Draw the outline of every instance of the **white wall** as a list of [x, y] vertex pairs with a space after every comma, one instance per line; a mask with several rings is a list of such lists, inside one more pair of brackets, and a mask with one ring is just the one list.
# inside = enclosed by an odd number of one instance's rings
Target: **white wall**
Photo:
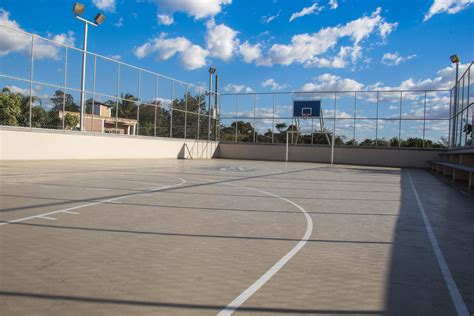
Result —
[[[368, 165], [379, 166], [402, 167], [425, 167], [428, 160], [439, 159], [438, 154], [447, 151], [443, 150], [406, 148], [389, 148], [377, 147], [377, 148], [342, 146], [335, 146], [334, 162], [340, 164]], [[264, 160], [285, 161], [286, 148], [285, 144], [263, 144], [241, 143], [220, 143], [215, 153], [214, 158], [234, 159]], [[330, 163], [331, 151], [329, 146], [299, 145], [289, 147], [289, 161]]]
[[208, 159], [212, 157], [217, 146], [217, 142], [187, 140], [186, 144], [189, 150], [185, 148], [185, 140], [177, 139], [130, 136], [86, 133], [58, 131], [47, 131], [38, 129], [0, 128], [0, 160], [71, 159], [124, 159], [165, 158], [189, 158]]

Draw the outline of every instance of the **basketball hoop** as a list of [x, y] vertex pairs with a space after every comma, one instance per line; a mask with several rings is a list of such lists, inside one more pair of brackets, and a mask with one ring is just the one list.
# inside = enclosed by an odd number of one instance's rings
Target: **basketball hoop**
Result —
[[302, 116], [303, 119], [305, 120], [309, 118], [311, 116], [310, 113], [303, 113]]

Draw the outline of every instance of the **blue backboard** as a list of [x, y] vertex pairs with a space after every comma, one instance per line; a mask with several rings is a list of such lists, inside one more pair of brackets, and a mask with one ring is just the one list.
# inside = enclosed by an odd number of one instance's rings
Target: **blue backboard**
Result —
[[320, 117], [321, 111], [321, 101], [319, 100], [312, 100], [296, 101], [297, 100], [293, 101], [293, 116], [296, 117]]

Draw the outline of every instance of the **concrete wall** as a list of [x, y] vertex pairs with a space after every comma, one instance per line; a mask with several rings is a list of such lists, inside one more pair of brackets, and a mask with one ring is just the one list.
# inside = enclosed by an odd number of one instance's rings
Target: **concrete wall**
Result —
[[165, 158], [180, 158], [207, 159], [212, 157], [217, 146], [217, 142], [200, 141], [177, 139], [130, 136], [86, 133], [59, 131], [47, 131], [40, 129], [2, 128], [0, 130], [0, 160], [24, 160], [47, 159], [124, 159]]
[[[351, 164], [400, 167], [424, 167], [427, 160], [439, 159], [438, 154], [446, 151], [444, 150], [401, 148], [380, 148], [340, 146], [342, 147], [335, 147], [334, 162], [341, 164]], [[220, 143], [213, 158], [238, 159], [284, 161], [286, 153], [286, 144], [256, 144], [234, 143]], [[330, 147], [305, 145], [289, 146], [289, 161], [330, 163], [331, 150]]]

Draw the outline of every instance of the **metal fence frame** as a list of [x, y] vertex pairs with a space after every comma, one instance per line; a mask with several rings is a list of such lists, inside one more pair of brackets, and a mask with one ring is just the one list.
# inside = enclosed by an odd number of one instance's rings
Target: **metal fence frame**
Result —
[[[473, 135], [472, 131], [469, 139], [468, 133], [462, 131], [469, 122], [472, 130], [473, 122], [474, 106], [474, 83], [471, 79], [471, 72], [474, 72], [474, 62], [471, 62], [469, 66], [459, 78], [457, 83], [452, 90], [452, 94], [456, 95], [456, 99], [452, 97], [450, 116], [451, 121], [450, 128], [451, 133], [450, 144], [450, 148], [474, 148]], [[457, 93], [453, 92], [457, 89]]]
[[[451, 120], [450, 116], [443, 118], [427, 118], [426, 113], [427, 109], [426, 105], [428, 93], [449, 93], [452, 100], [452, 90], [440, 89], [431, 89], [429, 90], [348, 90], [326, 91], [307, 91], [277, 92], [261, 92], [239, 93], [220, 93], [220, 120], [232, 120], [236, 122], [244, 120], [253, 121], [255, 130], [256, 130], [256, 120], [260, 120], [269, 119], [269, 117], [255, 116], [257, 106], [255, 101], [258, 95], [272, 95], [272, 128], [271, 143], [275, 142], [275, 128], [276, 117], [275, 96], [282, 95], [291, 96], [293, 101], [297, 95], [333, 95], [334, 101], [332, 106], [333, 116], [325, 118], [325, 120], [332, 121], [333, 125], [331, 132], [335, 130], [337, 136], [337, 122], [348, 120], [353, 120], [353, 128], [352, 139], [356, 139], [356, 124], [357, 120], [362, 120], [375, 121], [375, 146], [378, 147], [379, 140], [379, 121], [399, 121], [398, 134], [398, 147], [401, 147], [401, 134], [402, 130], [401, 126], [403, 121], [423, 121], [423, 130], [422, 134], [423, 144], [423, 148], [425, 148], [426, 140], [426, 121], [443, 121], [447, 122]], [[403, 93], [417, 93], [424, 94], [424, 100], [423, 117], [403, 117], [402, 113], [403, 103]], [[379, 105], [380, 95], [387, 93], [400, 93], [399, 100], [399, 106], [400, 110], [398, 116], [390, 118], [384, 117], [379, 117]], [[376, 117], [357, 117], [357, 106], [358, 94], [372, 94], [376, 95], [375, 109]], [[349, 94], [354, 94], [353, 117], [349, 118], [345, 118], [337, 117], [338, 100], [340, 96], [346, 96]], [[239, 116], [240, 96], [252, 96], [254, 101], [253, 108], [254, 116]], [[224, 104], [223, 97], [231, 97], [236, 96], [234, 116], [228, 116], [221, 110]], [[314, 124], [314, 118], [311, 118], [311, 144], [313, 144], [313, 134], [315, 133]], [[295, 121], [294, 116], [283, 116], [277, 118], [280, 120], [292, 120], [293, 125]], [[238, 126], [236, 123], [235, 130], [235, 136], [233, 142], [238, 142]], [[448, 141], [450, 137], [450, 129], [447, 129]], [[252, 141], [255, 142], [255, 133]]]
[[[83, 93], [92, 96], [92, 106], [91, 115], [94, 116], [94, 105], [98, 97], [109, 98], [116, 101], [115, 121], [117, 127], [118, 121], [118, 111], [119, 103], [125, 101], [132, 101], [137, 103], [137, 126], [135, 135], [139, 135], [140, 117], [140, 106], [155, 106], [155, 117], [154, 136], [157, 136], [157, 110], [160, 108], [169, 108], [170, 114], [169, 137], [173, 139], [173, 112], [180, 112], [184, 113], [185, 121], [183, 133], [185, 140], [189, 134], [187, 130], [188, 115], [197, 115], [197, 135], [196, 139], [199, 139], [200, 123], [204, 116], [210, 121], [212, 120], [211, 111], [207, 113], [201, 113], [199, 106], [197, 112], [188, 111], [188, 93], [192, 88], [197, 92], [195, 96], [202, 99], [207, 109], [211, 109], [212, 104], [207, 104], [205, 96], [211, 95], [210, 101], [215, 100], [215, 91], [210, 91], [203, 87], [198, 86], [176, 79], [139, 67], [132, 65], [104, 56], [91, 52], [85, 52], [94, 58], [93, 59], [92, 91], [85, 89], [83, 90], [68, 86], [67, 78], [68, 72], [68, 54], [71, 50], [83, 53], [82, 49], [68, 45], [18, 29], [10, 27], [4, 25], [0, 25], [1, 28], [14, 32], [18, 32], [31, 37], [31, 41], [29, 53], [29, 78], [24, 78], [0, 73], [0, 78], [13, 81], [29, 84], [29, 122], [27, 127], [32, 128], [32, 112], [34, 92], [33, 85], [39, 85], [56, 89], [64, 93], [71, 92]], [[56, 47], [64, 48], [64, 59], [63, 82], [61, 85], [35, 80], [35, 43], [38, 39]], [[156, 78], [155, 93], [155, 101], [159, 99], [159, 82], [165, 80], [171, 83], [171, 96], [169, 105], [155, 104], [141, 99], [140, 94], [140, 80], [142, 73], [148, 73]], [[116, 95], [111, 95], [96, 90], [96, 68], [97, 58], [113, 63], [117, 66], [117, 72]], [[125, 99], [121, 97], [120, 83], [120, 71], [121, 67], [128, 67], [137, 71], [138, 75], [137, 89], [138, 91], [137, 100]], [[184, 101], [186, 106], [185, 110], [173, 108], [173, 102], [175, 99], [175, 84], [180, 84], [185, 87], [186, 97]], [[217, 140], [217, 134], [208, 129], [205, 140]], [[65, 130], [64, 116], [62, 119], [62, 129]], [[63, 112], [66, 98], [64, 96], [63, 107]]]

